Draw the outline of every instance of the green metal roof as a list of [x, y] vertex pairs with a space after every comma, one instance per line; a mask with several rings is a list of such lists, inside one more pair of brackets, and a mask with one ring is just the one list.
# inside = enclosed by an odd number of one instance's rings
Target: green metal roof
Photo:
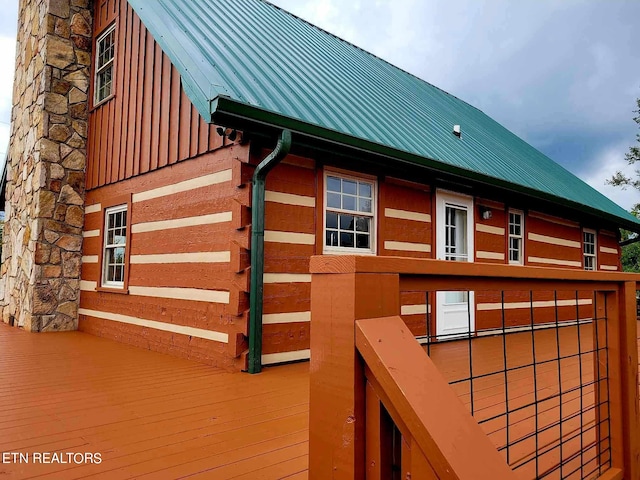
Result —
[[[207, 121], [238, 118], [250, 119], [258, 124], [291, 129], [299, 134], [322, 139], [403, 161], [425, 166], [565, 205], [609, 220], [631, 230], [640, 231], [639, 220], [473, 106], [351, 44], [340, 39], [263, 0], [128, 0], [134, 9], [181, 74], [185, 91], [198, 110]], [[453, 125], [461, 125], [461, 139], [452, 134]]]

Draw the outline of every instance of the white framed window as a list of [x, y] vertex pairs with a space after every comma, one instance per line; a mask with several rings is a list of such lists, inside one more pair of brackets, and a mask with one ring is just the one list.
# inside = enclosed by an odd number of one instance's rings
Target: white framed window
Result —
[[324, 181], [324, 252], [331, 253], [375, 253], [375, 237], [376, 183], [373, 179], [359, 178], [332, 172], [325, 172]]
[[95, 98], [94, 103], [98, 104], [112, 95], [113, 91], [114, 58], [115, 50], [115, 22], [105, 30], [98, 38], [96, 42], [96, 61], [94, 86]]
[[509, 264], [523, 264], [524, 237], [523, 212], [516, 210], [509, 210], [508, 215], [508, 252]]
[[104, 242], [103, 257], [102, 286], [116, 288], [124, 288], [125, 280], [126, 253], [127, 243], [127, 204], [106, 208], [105, 213]]
[[596, 232], [592, 230], [584, 229], [583, 232], [583, 264], [585, 270], [597, 270], [596, 247]]

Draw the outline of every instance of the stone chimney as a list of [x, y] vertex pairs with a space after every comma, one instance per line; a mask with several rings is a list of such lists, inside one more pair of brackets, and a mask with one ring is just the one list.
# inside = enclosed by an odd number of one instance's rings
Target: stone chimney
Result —
[[86, 146], [92, 39], [92, 5], [90, 0], [20, 0], [10, 147], [7, 161], [6, 218], [3, 242], [0, 290], [0, 306], [4, 322], [35, 332], [77, 329], [85, 187]]

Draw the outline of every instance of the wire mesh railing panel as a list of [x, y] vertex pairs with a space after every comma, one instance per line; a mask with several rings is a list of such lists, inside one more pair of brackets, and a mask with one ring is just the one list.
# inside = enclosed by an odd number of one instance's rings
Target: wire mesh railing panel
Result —
[[[605, 305], [597, 306], [606, 299], [595, 291], [557, 292], [526, 292], [499, 291], [490, 292], [469, 292], [450, 299], [461, 300], [455, 308], [449, 308], [444, 297], [435, 292], [407, 293], [403, 295], [403, 317], [441, 372], [513, 470], [523, 479], [595, 479], [611, 466], [608, 383], [608, 328]], [[457, 322], [455, 331], [448, 333], [442, 322]]]

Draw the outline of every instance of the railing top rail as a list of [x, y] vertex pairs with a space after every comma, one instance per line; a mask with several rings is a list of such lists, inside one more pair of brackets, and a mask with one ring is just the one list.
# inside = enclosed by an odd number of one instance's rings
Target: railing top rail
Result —
[[321, 255], [311, 257], [310, 264], [310, 273], [315, 274], [333, 274], [366, 273], [413, 275], [434, 275], [448, 277], [462, 276], [467, 277], [505, 279], [528, 279], [557, 281], [562, 280], [590, 283], [599, 283], [606, 282], [619, 283], [632, 281], [640, 283], [640, 274], [617, 272], [589, 271], [543, 267], [489, 264], [485, 263], [457, 262], [429, 259], [420, 259], [400, 257], [358, 256], [345, 255], [341, 256], [325, 256]]

